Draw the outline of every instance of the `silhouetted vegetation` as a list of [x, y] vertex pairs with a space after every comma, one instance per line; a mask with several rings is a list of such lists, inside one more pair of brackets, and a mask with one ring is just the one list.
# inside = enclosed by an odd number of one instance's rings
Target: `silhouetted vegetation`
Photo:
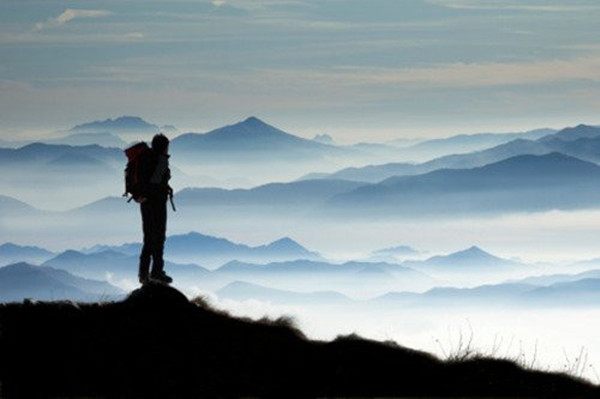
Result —
[[310, 341], [286, 319], [259, 322], [232, 317], [223, 312], [213, 310], [200, 298], [191, 302], [177, 290], [164, 286], [148, 285], [131, 293], [125, 301], [112, 303], [80, 304], [65, 302], [29, 302], [0, 305], [0, 371], [2, 395], [7, 397], [64, 396], [173, 397], [233, 397], [248, 396], [271, 397], [414, 396], [479, 396], [598, 397], [600, 391], [595, 386], [565, 375], [527, 370], [510, 361], [485, 358], [467, 358], [444, 362], [426, 353], [405, 348], [391, 342], [375, 342], [353, 335], [338, 338], [331, 342]]

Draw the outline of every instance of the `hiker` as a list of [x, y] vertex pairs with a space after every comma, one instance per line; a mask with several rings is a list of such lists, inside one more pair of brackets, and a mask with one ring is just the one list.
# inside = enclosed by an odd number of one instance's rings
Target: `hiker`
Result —
[[[170, 155], [168, 153], [169, 141], [167, 137], [162, 134], [158, 134], [153, 137], [150, 150], [146, 151], [140, 163], [139, 195], [133, 199], [140, 204], [143, 228], [143, 244], [139, 261], [139, 281], [143, 284], [153, 280], [164, 283], [171, 283], [173, 279], [164, 272], [164, 263], [163, 254], [166, 237], [167, 207], [167, 199], [172, 199], [173, 191], [168, 183], [170, 178], [169, 159]], [[152, 259], [152, 271], [149, 270]]]

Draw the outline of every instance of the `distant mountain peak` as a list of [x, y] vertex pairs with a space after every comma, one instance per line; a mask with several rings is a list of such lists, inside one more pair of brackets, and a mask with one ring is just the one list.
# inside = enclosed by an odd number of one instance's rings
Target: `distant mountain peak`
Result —
[[113, 120], [109, 118], [107, 121], [122, 122], [145, 123], [145, 121], [141, 118], [142, 117], [125, 115], [116, 118]]
[[202, 159], [206, 162], [213, 160], [220, 163], [225, 161], [224, 156], [230, 158], [232, 162], [239, 163], [254, 162], [259, 160], [263, 163], [266, 155], [272, 160], [297, 161], [304, 161], [308, 159], [318, 159], [346, 151], [331, 145], [327, 145], [291, 134], [259, 119], [254, 115], [239, 122], [214, 129], [204, 133], [187, 133], [180, 135], [172, 140], [171, 148], [173, 152], [187, 156], [194, 156], [194, 163], [199, 152], [203, 154]]
[[241, 123], [250, 124], [262, 124], [266, 125], [266, 123], [260, 119], [254, 116], [251, 116], [247, 118]]
[[479, 247], [479, 246], [474, 245], [470, 247], [453, 253], [447, 256], [464, 257], [494, 257], [494, 255], [493, 255]]
[[32, 261], [37, 262], [46, 260], [54, 254], [48, 250], [35, 246], [18, 245], [13, 243], [8, 242], [0, 245], [0, 265], [7, 260], [22, 261]]
[[245, 132], [252, 131], [262, 131], [260, 130], [268, 131], [275, 130], [284, 133], [286, 133], [270, 124], [254, 116], [251, 116], [240, 122], [236, 123], [230, 126], [244, 128]]
[[35, 250], [39, 250], [42, 248], [35, 246], [21, 245], [15, 244], [11, 242], [6, 242], [2, 244], [0, 244], [0, 249], [12, 249], [10, 250], [17, 249]]
[[254, 116], [250, 116], [242, 121], [213, 130], [205, 134], [205, 136], [210, 136], [225, 135], [229, 137], [236, 136], [270, 136], [274, 135], [279, 136], [285, 136], [296, 137], [277, 128]]
[[273, 244], [278, 243], [297, 243], [294, 240], [289, 237], [285, 236], [273, 242]]
[[565, 173], [573, 170], [596, 169], [597, 165], [587, 161], [568, 155], [558, 152], [553, 152], [540, 155], [529, 154], [519, 155], [486, 165], [479, 169], [491, 171], [497, 170], [502, 171], [513, 171], [517, 168], [521, 168], [521, 174], [525, 171], [538, 171], [548, 173], [552, 171], [555, 173]]
[[331, 135], [325, 133], [321, 134], [316, 134], [312, 140], [323, 144], [327, 144], [331, 145], [334, 144], [334, 141]]
[[282, 249], [296, 249], [307, 250], [298, 243], [292, 239], [288, 237], [284, 237], [282, 238], [272, 242], [267, 246], [270, 248], [274, 248], [276, 247]]
[[113, 119], [109, 118], [104, 120], [99, 120], [78, 125], [72, 128], [71, 131], [98, 131], [100, 130], [105, 131], [115, 129], [120, 130], [147, 131], [158, 132], [159, 130], [158, 126], [150, 123], [138, 116], [132, 116], [124, 115]]
[[494, 256], [479, 247], [475, 245], [474, 245], [464, 250], [460, 251], [459, 251], [453, 254], [454, 255], [458, 255], [474, 257], [492, 257]]
[[38, 269], [39, 271], [40, 266], [35, 266], [25, 262], [18, 262], [3, 267], [2, 269], [6, 271], [21, 270], [25, 270]]
[[471, 246], [469, 248], [443, 256], [435, 256], [424, 261], [425, 264], [437, 266], [450, 266], [454, 267], [469, 266], [491, 266], [496, 265], [500, 266], [507, 265], [512, 265], [516, 262], [497, 257], [489, 253], [477, 246]]
[[193, 238], [206, 238], [210, 237], [206, 235], [195, 231], [190, 231], [190, 232], [173, 236], [174, 237]]
[[540, 140], [541, 142], [550, 141], [554, 139], [558, 139], [564, 141], [572, 141], [583, 138], [595, 138], [600, 136], [600, 127], [584, 124], [580, 124], [574, 127], [569, 127], [565, 128], [554, 134], [549, 135], [541, 138]]
[[69, 249], [67, 249], [58, 255], [57, 258], [59, 257], [64, 260], [67, 259], [79, 258], [80, 257], [84, 255], [83, 253], [75, 250]]

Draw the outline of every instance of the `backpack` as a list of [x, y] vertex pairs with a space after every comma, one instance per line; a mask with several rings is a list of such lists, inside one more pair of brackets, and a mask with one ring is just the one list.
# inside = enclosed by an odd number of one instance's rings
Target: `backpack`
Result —
[[142, 172], [143, 163], [149, 158], [151, 150], [145, 142], [140, 142], [124, 150], [124, 152], [128, 160], [124, 173], [125, 177], [125, 192], [122, 196], [127, 197], [129, 193], [131, 196], [127, 202], [129, 202], [133, 199], [137, 200], [141, 194], [142, 180], [143, 179]]

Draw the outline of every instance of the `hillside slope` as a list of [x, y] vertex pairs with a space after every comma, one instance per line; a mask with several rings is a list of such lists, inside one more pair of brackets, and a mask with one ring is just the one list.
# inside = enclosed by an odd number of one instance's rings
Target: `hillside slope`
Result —
[[211, 309], [201, 302], [190, 302], [175, 289], [159, 286], [147, 286], [134, 292], [123, 302], [100, 304], [38, 303], [0, 305], [0, 317], [3, 333], [0, 337], [0, 377], [4, 397], [56, 396], [61, 397], [242, 397], [439, 396], [480, 396], [595, 397], [600, 393], [596, 387], [563, 375], [525, 370], [508, 361], [484, 359], [450, 362], [443, 362], [428, 354], [387, 343], [374, 342], [353, 336], [340, 337], [331, 342], [310, 341], [284, 321], [252, 321], [234, 318]]

